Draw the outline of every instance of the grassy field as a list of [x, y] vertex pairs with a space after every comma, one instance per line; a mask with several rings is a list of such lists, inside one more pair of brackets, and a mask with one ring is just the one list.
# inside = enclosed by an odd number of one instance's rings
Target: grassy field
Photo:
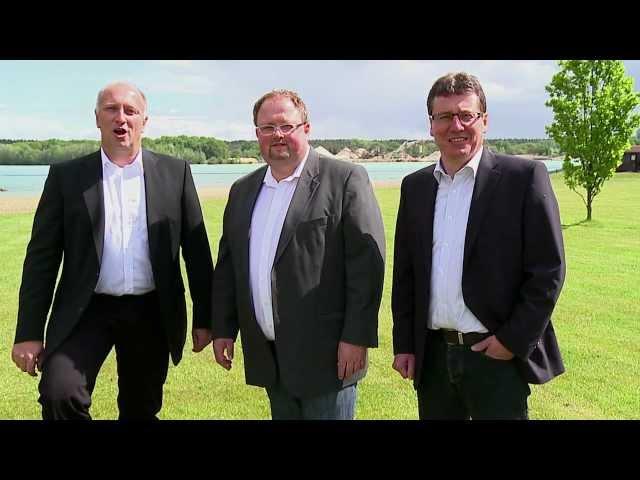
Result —
[[[560, 175], [552, 175], [552, 181], [560, 204], [567, 261], [567, 279], [554, 315], [554, 322], [568, 372], [546, 385], [533, 386], [529, 403], [531, 419], [640, 419], [640, 238], [640, 175], [622, 173], [605, 184], [604, 190], [594, 203], [594, 221], [587, 223], [582, 222], [586, 212], [580, 198], [564, 186]], [[268, 401], [262, 388], [245, 386], [241, 350], [237, 351], [233, 370], [227, 373], [213, 362], [211, 350], [194, 355], [188, 342], [182, 363], [177, 367], [170, 367], [161, 419], [269, 419]], [[0, 276], [0, 419], [40, 419], [36, 379], [18, 371], [10, 359], [17, 312], [17, 300], [22, 264], [34, 214], [0, 214], [0, 242], [3, 264]], [[387, 264], [384, 293], [379, 322], [379, 348], [371, 351], [369, 375], [359, 386], [357, 413], [359, 419], [417, 419], [417, 400], [411, 384], [401, 379], [391, 368], [392, 355], [390, 299], [393, 243], [399, 188], [378, 188], [376, 192], [383, 212], [387, 237]], [[92, 415], [97, 419], [117, 419], [115, 365], [113, 351], [100, 373], [93, 398]], [[202, 202], [212, 251], [216, 257], [225, 199], [213, 199]]]

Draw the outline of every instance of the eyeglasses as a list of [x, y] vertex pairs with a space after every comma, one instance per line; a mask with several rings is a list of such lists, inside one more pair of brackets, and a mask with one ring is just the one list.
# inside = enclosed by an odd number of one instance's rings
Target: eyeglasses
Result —
[[447, 125], [452, 123], [454, 117], [457, 117], [460, 123], [465, 126], [468, 126], [472, 124], [479, 118], [485, 114], [482, 112], [474, 112], [464, 111], [459, 113], [445, 112], [428, 116], [432, 121], [443, 125]]
[[290, 135], [294, 131], [300, 126], [305, 124], [307, 122], [303, 122], [296, 125], [289, 124], [279, 125], [267, 125], [259, 126], [256, 128], [260, 135], [265, 136], [270, 136], [274, 135], [276, 131], [280, 131], [284, 136]]

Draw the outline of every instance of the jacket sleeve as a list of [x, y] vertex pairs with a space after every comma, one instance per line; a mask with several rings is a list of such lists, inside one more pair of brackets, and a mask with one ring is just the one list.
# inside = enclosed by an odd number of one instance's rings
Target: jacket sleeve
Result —
[[496, 333], [496, 337], [513, 353], [520, 358], [525, 359], [531, 355], [548, 324], [553, 310], [562, 288], [566, 271], [562, 233], [558, 206], [546, 168], [542, 163], [536, 162], [531, 172], [531, 178], [525, 200], [523, 216], [523, 281], [510, 318]]
[[26, 341], [38, 340], [43, 341], [47, 315], [50, 308], [58, 272], [62, 258], [64, 241], [64, 203], [58, 179], [58, 171], [56, 167], [51, 165], [34, 218], [31, 238], [27, 247], [23, 268], [21, 285], [19, 293], [18, 318], [15, 339], [15, 343]]
[[376, 347], [378, 343], [377, 333], [378, 323], [378, 315], [383, 291], [385, 252], [385, 240], [384, 227], [380, 210], [365, 168], [357, 166], [347, 178], [343, 203], [343, 222], [346, 283], [346, 296], [345, 317], [341, 340], [352, 344], [370, 347]]
[[229, 338], [236, 339], [239, 329], [236, 301], [236, 286], [232, 254], [229, 242], [231, 207], [234, 195], [234, 187], [232, 186], [224, 213], [223, 222], [223, 231], [219, 244], [218, 255], [213, 283], [213, 299], [212, 303], [213, 333], [213, 338]]
[[394, 354], [407, 353], [414, 353], [413, 327], [415, 314], [414, 309], [415, 302], [414, 291], [414, 275], [408, 245], [408, 220], [406, 212], [407, 188], [404, 180], [402, 184], [396, 226], [394, 245], [394, 256], [392, 298], [393, 330], [393, 346]]
[[200, 204], [189, 165], [185, 161], [184, 180], [182, 199], [182, 222], [181, 229], [182, 235], [181, 239], [182, 253], [185, 263], [191, 296], [193, 303], [193, 328], [211, 328], [211, 288], [213, 273], [213, 266], [207, 234]]

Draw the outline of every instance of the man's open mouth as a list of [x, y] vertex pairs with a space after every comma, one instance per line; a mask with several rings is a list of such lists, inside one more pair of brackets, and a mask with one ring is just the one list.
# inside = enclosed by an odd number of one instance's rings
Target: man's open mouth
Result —
[[119, 136], [122, 136], [126, 134], [127, 132], [127, 130], [123, 128], [116, 128], [115, 130], [114, 128], [114, 133]]

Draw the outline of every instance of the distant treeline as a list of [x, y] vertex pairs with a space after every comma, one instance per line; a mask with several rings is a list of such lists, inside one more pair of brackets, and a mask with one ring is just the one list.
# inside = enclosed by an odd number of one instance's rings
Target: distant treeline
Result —
[[[185, 159], [191, 163], [205, 164], [230, 163], [239, 162], [239, 158], [260, 158], [260, 153], [257, 141], [238, 140], [234, 141], [225, 141], [209, 137], [185, 136], [163, 136], [157, 139], [143, 138], [143, 147], [161, 153]], [[26, 165], [51, 164], [85, 155], [99, 149], [99, 142], [91, 140], [63, 140], [53, 139], [41, 141], [35, 140], [22, 140], [0, 139], [0, 164]], [[346, 139], [328, 139], [326, 140], [310, 140], [313, 147], [322, 146], [335, 155], [346, 147], [353, 151], [360, 148], [366, 149], [372, 156], [389, 154], [408, 142], [403, 151], [415, 157], [424, 157], [434, 152], [437, 148], [433, 141], [415, 141], [404, 139], [378, 140]], [[546, 156], [555, 156], [560, 154], [557, 145], [550, 139], [490, 139], [485, 141], [493, 151], [510, 154], [528, 154]]]

